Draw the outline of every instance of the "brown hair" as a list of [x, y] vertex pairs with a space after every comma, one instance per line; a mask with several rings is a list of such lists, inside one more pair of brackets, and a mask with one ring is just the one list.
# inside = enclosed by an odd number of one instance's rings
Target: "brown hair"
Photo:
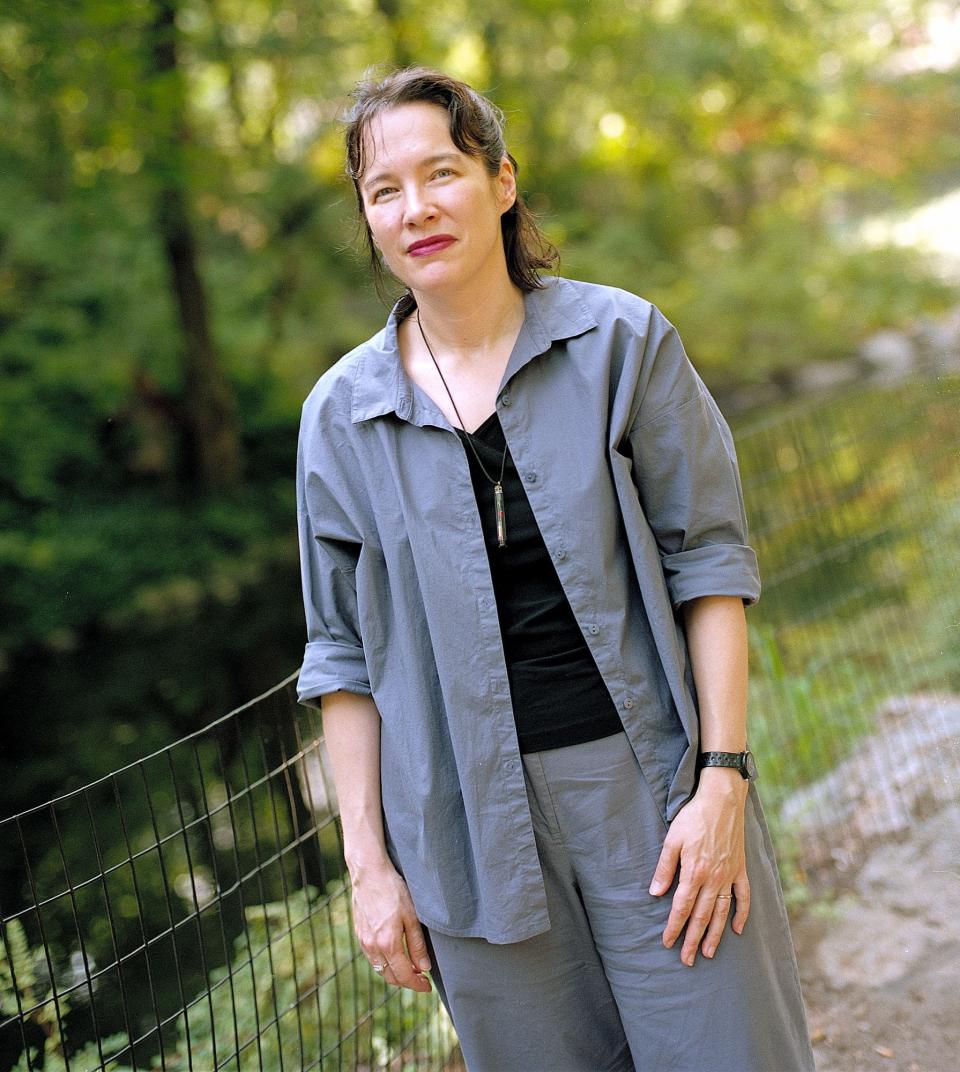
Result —
[[[417, 66], [395, 70], [381, 80], [365, 79], [357, 84], [352, 94], [353, 102], [346, 116], [346, 172], [353, 183], [377, 291], [384, 297], [384, 270], [367, 223], [360, 183], [367, 166], [364, 151], [364, 136], [375, 116], [386, 109], [406, 103], [423, 102], [437, 105], [448, 112], [451, 139], [459, 150], [480, 160], [492, 177], [498, 174], [502, 158], [506, 156], [517, 174], [518, 164], [506, 148], [503, 132], [504, 114], [496, 105], [463, 82], [434, 69]], [[508, 272], [512, 281], [524, 292], [543, 287], [538, 270], [552, 268], [560, 258], [557, 249], [543, 234], [534, 216], [518, 190], [515, 202], [500, 218]]]

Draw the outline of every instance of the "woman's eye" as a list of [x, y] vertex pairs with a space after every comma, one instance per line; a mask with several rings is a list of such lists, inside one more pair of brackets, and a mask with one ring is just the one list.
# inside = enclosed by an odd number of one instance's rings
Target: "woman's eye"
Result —
[[[383, 199], [384, 196], [396, 193], [397, 187], [383, 187], [376, 190], [370, 195], [372, 203]], [[452, 168], [442, 168], [437, 170], [432, 174], [431, 178], [444, 178], [457, 174]]]

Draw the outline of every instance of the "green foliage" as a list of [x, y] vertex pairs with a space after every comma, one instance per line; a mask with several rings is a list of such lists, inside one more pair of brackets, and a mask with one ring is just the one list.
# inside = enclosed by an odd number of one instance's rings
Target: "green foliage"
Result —
[[[41, 948], [30, 948], [26, 932], [18, 919], [11, 919], [6, 925], [0, 938], [0, 1017], [21, 1017], [24, 1027], [36, 1027], [44, 1040], [42, 1050], [31, 1044], [13, 1067], [12, 1072], [27, 1072], [41, 1068], [46, 1072], [88, 1071], [102, 1066], [101, 1058], [121, 1053], [128, 1048], [127, 1036], [119, 1034], [90, 1042], [69, 1054], [69, 1065], [61, 1027], [71, 1010], [72, 1003], [70, 994], [56, 993], [49, 982], [41, 982], [47, 971], [45, 951]], [[112, 1072], [132, 1072], [128, 1067], [114, 1063], [110, 1065]]]
[[[282, 3], [177, 4], [177, 78], [151, 72], [152, 5], [82, 0], [69, 6], [8, 4], [0, 23], [0, 571], [5, 626], [0, 636], [0, 677], [12, 668], [15, 697], [23, 697], [21, 661], [82, 649], [92, 631], [104, 630], [119, 644], [127, 622], [161, 623], [230, 591], [268, 600], [268, 580], [292, 565], [292, 468], [299, 403], [322, 369], [383, 320], [360, 259], [348, 254], [356, 229], [337, 120], [348, 90], [369, 64], [391, 59], [437, 63], [487, 89], [504, 108], [523, 187], [562, 249], [567, 272], [636, 289], [661, 304], [712, 381], [763, 378], [802, 359], [843, 357], [866, 332], [941, 307], [951, 298], [918, 257], [859, 249], [849, 236], [858, 211], [911, 203], [956, 162], [957, 81], [932, 71], [889, 78], [883, 65], [918, 28], [922, 5], [905, 3], [884, 14], [866, 0], [759, 7], [741, 0], [709, 5], [666, 0], [644, 5], [595, 0], [588, 20], [574, 2], [491, 3], [476, 11], [416, 0], [373, 6], [363, 21], [349, 0], [305, 8]], [[209, 299], [209, 330], [240, 405], [248, 493], [221, 505], [248, 538], [225, 536], [222, 521], [189, 501], [184, 334], [164, 257], [155, 201], [174, 164], [190, 204], [200, 274]], [[286, 619], [292, 637], [300, 619], [293, 604]]]
[[956, 413], [960, 377], [943, 375], [935, 379], [841, 394], [743, 430], [737, 440], [754, 545], [772, 598], [763, 598], [749, 617], [753, 671], [751, 675], [751, 741], [765, 768], [763, 795], [772, 804], [833, 768], [872, 727], [874, 710], [891, 694], [960, 688], [960, 650], [954, 642], [960, 620], [960, 594], [955, 583], [960, 543], [960, 485], [956, 460], [960, 444]]
[[[42, 1054], [33, 1048], [30, 1052], [29, 1061], [25, 1052], [11, 1072], [33, 1072], [42, 1066], [43, 1072], [93, 1072], [104, 1067], [100, 1057], [102, 1052], [105, 1060], [127, 1048], [127, 1040], [125, 1035], [118, 1034], [88, 1043], [69, 1056], [69, 1066], [60, 1050], [45, 1049]], [[110, 1072], [133, 1072], [129, 1066], [113, 1062], [108, 1065]]]
[[20, 1004], [33, 1005], [33, 988], [36, 982], [31, 953], [25, 932], [20, 921], [13, 918], [5, 928], [0, 945], [0, 1012], [4, 1015], [13, 1015], [17, 1013], [18, 997]]
[[690, 338], [698, 366], [711, 382], [764, 382], [773, 375], [811, 361], [829, 361], [849, 357], [861, 338], [892, 323], [904, 323], [925, 303], [932, 307], [948, 299], [949, 287], [925, 276], [924, 259], [910, 251], [842, 250], [806, 218], [785, 214], [767, 219], [747, 238], [722, 224], [690, 238], [685, 276], [665, 289], [662, 301], [685, 338]]
[[336, 1057], [338, 1067], [416, 1069], [425, 1056], [441, 1057], [452, 1051], [456, 1038], [437, 998], [389, 987], [374, 975], [360, 953], [352, 929], [348, 908], [349, 890], [339, 882], [328, 889], [326, 897], [318, 901], [315, 890], [299, 890], [283, 902], [248, 907], [246, 932], [237, 938], [233, 963], [212, 973], [210, 1001], [200, 1000], [191, 1007], [188, 1025], [181, 1018], [177, 1048], [164, 1056], [166, 1070], [184, 1072], [188, 1068], [304, 1068], [340, 1047]]
[[[349, 889], [339, 882], [331, 884], [323, 898], [310, 888], [293, 892], [284, 901], [247, 907], [245, 931], [236, 939], [234, 961], [210, 973], [209, 996], [202, 994], [177, 1021], [177, 1039], [154, 1058], [152, 1067], [181, 1072], [191, 1069], [273, 1069], [309, 1067], [328, 1057], [339, 1067], [412, 1071], [450, 1055], [457, 1038], [435, 992], [429, 996], [392, 988], [374, 975], [361, 955], [349, 921]], [[43, 1053], [31, 1048], [30, 1063], [49, 1072], [66, 1072], [56, 1010], [49, 990], [41, 997], [32, 967], [43, 951], [29, 949], [24, 931], [16, 920], [6, 927], [6, 943], [0, 947], [0, 1015], [18, 1015], [12, 978], [15, 973], [22, 1007], [37, 1006], [26, 1018], [41, 1028], [47, 1039]], [[89, 1043], [69, 1057], [70, 1067], [82, 1071], [101, 1067], [101, 1054], [115, 1072], [127, 1072], [128, 1038], [119, 1034]], [[23, 1054], [13, 1072], [27, 1072], [27, 1054]], [[68, 1002], [59, 997], [59, 1015], [67, 1016]]]
[[[865, 0], [759, 8], [742, 0], [707, 5], [668, 0], [642, 5], [596, 0], [586, 20], [576, 2], [495, 2], [475, 11], [416, 0], [372, 7], [365, 21], [348, 0], [307, 9], [282, 3], [177, 4], [177, 71], [157, 73], [150, 65], [153, 7], [83, 0], [70, 6], [8, 4], [0, 26], [0, 362], [0, 582], [7, 625], [0, 637], [0, 674], [26, 652], [60, 653], [104, 626], [115, 637], [134, 612], [160, 622], [224, 591], [266, 592], [264, 561], [289, 569], [292, 545], [291, 476], [299, 402], [323, 368], [383, 320], [359, 259], [347, 255], [356, 229], [336, 118], [350, 86], [369, 64], [391, 58], [440, 64], [488, 89], [505, 110], [523, 185], [563, 250], [567, 272], [633, 288], [662, 304], [709, 378], [760, 380], [803, 359], [845, 356], [865, 332], [944, 305], [950, 297], [917, 257], [863, 251], [848, 239], [849, 225], [866, 190], [873, 209], [913, 200], [956, 159], [956, 82], [931, 72], [890, 80], [882, 66], [916, 27], [921, 5], [901, 4], [885, 15]], [[220, 520], [186, 502], [184, 475], [189, 466], [183, 327], [168, 276], [154, 198], [173, 172], [188, 196], [213, 340], [240, 404], [249, 494], [236, 498], [233, 517], [252, 539], [225, 538]]]
[[[829, 656], [822, 651], [793, 670], [786, 669], [776, 632], [771, 625], [751, 626], [751, 648], [756, 660], [756, 676], [753, 682], [753, 698], [758, 714], [751, 721], [751, 747], [763, 757], [764, 796], [780, 799], [790, 791], [814, 780], [844, 757], [853, 743], [870, 728], [870, 708], [882, 695], [879, 682], [847, 672], [853, 667], [844, 667], [837, 674], [824, 672]], [[836, 689], [836, 677], [842, 678], [850, 686], [841, 692]]]
[[44, 962], [43, 949], [30, 949], [25, 930], [19, 920], [13, 919], [6, 924], [0, 937], [0, 1017], [22, 1016], [24, 1024], [38, 1026], [46, 1037], [48, 1051], [54, 1055], [62, 1055], [63, 1042], [60, 1031], [60, 1022], [69, 1010], [69, 997], [54, 994], [52, 986], [40, 983], [36, 967]]

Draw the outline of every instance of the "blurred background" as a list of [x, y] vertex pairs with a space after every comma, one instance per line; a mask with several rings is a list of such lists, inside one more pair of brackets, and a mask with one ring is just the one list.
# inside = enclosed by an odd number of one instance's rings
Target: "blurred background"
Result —
[[[625, 287], [655, 302], [673, 322], [734, 429], [766, 593], [750, 618], [755, 737], [792, 903], [806, 904], [821, 875], [850, 871], [875, 836], [899, 836], [956, 796], [960, 710], [958, 539], [960, 535], [960, 8], [926, 0], [505, 0], [460, 0], [7, 0], [0, 15], [0, 802], [0, 820], [75, 790], [204, 726], [295, 672], [304, 641], [295, 532], [293, 478], [300, 403], [324, 368], [382, 326], [388, 311], [368, 281], [337, 122], [359, 77], [421, 62], [466, 79], [502, 106], [522, 188], [561, 253], [563, 274]], [[22, 841], [31, 843], [36, 869], [62, 875], [74, 839], [69, 820], [55, 839], [31, 834], [0, 855], [0, 908], [16, 911], [29, 884]], [[937, 772], [932, 789], [895, 766], [850, 770], [864, 741]], [[133, 827], [150, 828], [149, 810], [134, 808]], [[864, 1068], [889, 1045], [868, 1041]]]

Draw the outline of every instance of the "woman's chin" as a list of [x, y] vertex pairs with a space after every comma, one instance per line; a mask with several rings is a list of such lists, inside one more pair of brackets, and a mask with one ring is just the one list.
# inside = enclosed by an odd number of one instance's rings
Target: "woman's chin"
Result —
[[463, 284], [462, 273], [449, 271], [443, 265], [429, 266], [428, 270], [403, 273], [406, 277], [401, 280], [411, 291], [425, 293], [448, 293], [456, 291], [458, 287]]

